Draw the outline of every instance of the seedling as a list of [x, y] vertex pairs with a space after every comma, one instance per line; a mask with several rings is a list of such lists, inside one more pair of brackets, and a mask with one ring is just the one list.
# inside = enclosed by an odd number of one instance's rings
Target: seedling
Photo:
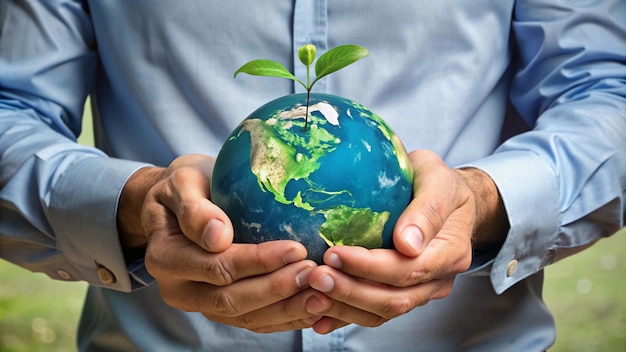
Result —
[[315, 79], [311, 82], [311, 66], [315, 60], [316, 54], [316, 47], [311, 44], [307, 44], [300, 47], [298, 51], [298, 57], [301, 63], [306, 66], [307, 78], [306, 84], [299, 79], [293, 74], [283, 65], [273, 60], [261, 59], [251, 61], [243, 65], [235, 72], [234, 77], [242, 72], [252, 75], [277, 77], [290, 79], [299, 83], [306, 89], [307, 93], [304, 131], [308, 129], [308, 116], [310, 92], [315, 83], [323, 77], [339, 70], [369, 55], [368, 50], [360, 46], [352, 44], [342, 45], [329, 50], [319, 57], [315, 65]]

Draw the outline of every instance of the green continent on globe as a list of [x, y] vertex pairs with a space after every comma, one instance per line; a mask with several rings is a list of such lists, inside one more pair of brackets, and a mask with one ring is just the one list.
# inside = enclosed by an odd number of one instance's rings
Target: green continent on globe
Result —
[[358, 245], [367, 248], [380, 248], [383, 243], [382, 233], [385, 224], [389, 218], [390, 213], [386, 211], [380, 212], [374, 212], [366, 208], [353, 208], [341, 205], [336, 207], [320, 211], [325, 216], [326, 220], [319, 229], [319, 233], [329, 246], [338, 245]]
[[[251, 141], [250, 152], [250, 160], [251, 170], [256, 177], [261, 189], [272, 193], [276, 201], [285, 204], [292, 204], [306, 210], [314, 210], [313, 206], [303, 200], [301, 192], [297, 193], [293, 199], [287, 199], [285, 192], [288, 183], [293, 180], [308, 179], [309, 175], [316, 171], [320, 167], [319, 158], [333, 151], [341, 141], [325, 129], [319, 127], [330, 122], [336, 124], [333, 113], [327, 108], [335, 109], [325, 103], [319, 103], [310, 107], [310, 111], [319, 111], [325, 114], [326, 119], [310, 115], [309, 128], [304, 132], [304, 111], [302, 106], [288, 111], [283, 111], [266, 120], [256, 119], [245, 119], [240, 132], [249, 132]], [[318, 189], [317, 192], [332, 195], [337, 193]]]

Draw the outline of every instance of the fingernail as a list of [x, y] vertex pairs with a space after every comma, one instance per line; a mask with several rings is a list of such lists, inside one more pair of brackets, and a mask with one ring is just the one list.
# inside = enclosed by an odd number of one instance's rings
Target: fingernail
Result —
[[309, 267], [308, 267], [300, 271], [296, 276], [296, 283], [299, 288], [301, 288], [309, 284], [309, 276], [310, 274], [313, 269]]
[[334, 268], [339, 269], [341, 268], [342, 264], [340, 257], [335, 253], [331, 253], [328, 257], [326, 263], [328, 265]]
[[307, 325], [313, 325], [323, 317], [322, 315], [313, 315], [311, 316], [303, 319], [303, 322]]
[[423, 240], [423, 234], [417, 226], [413, 225], [409, 225], [402, 230], [401, 234], [406, 242], [416, 253], [420, 253], [422, 248]]
[[334, 280], [329, 275], [325, 274], [312, 283], [310, 283], [311, 287], [312, 287], [318, 291], [326, 293], [332, 291], [334, 287]]
[[308, 312], [312, 314], [320, 314], [320, 315], [326, 312], [330, 307], [329, 301], [327, 299], [326, 302], [325, 302], [315, 295], [311, 297], [306, 301], [305, 307], [307, 311]]
[[222, 239], [222, 235], [225, 229], [225, 224], [221, 220], [215, 219], [211, 219], [205, 228], [203, 235], [203, 242], [208, 248], [212, 248], [219, 244]]
[[284, 264], [289, 264], [302, 260], [306, 258], [306, 253], [301, 253], [303, 252], [296, 249], [292, 249], [285, 253], [285, 254], [282, 258]]

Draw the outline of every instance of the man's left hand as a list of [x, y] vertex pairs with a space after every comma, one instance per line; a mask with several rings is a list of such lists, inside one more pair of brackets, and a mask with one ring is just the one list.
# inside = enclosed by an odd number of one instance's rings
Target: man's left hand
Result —
[[393, 236], [395, 250], [383, 249], [369, 250], [361, 247], [337, 246], [330, 248], [324, 255], [325, 265], [317, 267], [309, 277], [310, 286], [318, 292], [307, 300], [306, 308], [310, 313], [325, 316], [312, 326], [316, 332], [324, 334], [351, 323], [371, 327], [378, 326], [432, 300], [445, 297], [451, 292], [455, 277], [469, 268], [472, 258], [472, 243], [490, 243], [498, 241], [506, 233], [505, 229], [492, 227], [488, 232], [481, 231], [487, 224], [501, 224], [504, 211], [495, 183], [483, 172], [476, 169], [451, 169], [434, 153], [426, 151], [416, 151], [409, 154], [415, 174], [412, 201], [397, 221]]

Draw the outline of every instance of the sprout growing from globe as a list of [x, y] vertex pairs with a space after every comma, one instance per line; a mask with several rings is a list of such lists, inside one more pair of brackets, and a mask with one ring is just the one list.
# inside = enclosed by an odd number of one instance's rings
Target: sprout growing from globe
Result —
[[369, 51], [361, 46], [350, 44], [343, 45], [330, 49], [319, 58], [315, 65], [315, 79], [311, 82], [311, 66], [315, 59], [316, 55], [316, 47], [311, 44], [307, 44], [300, 47], [298, 51], [298, 57], [301, 63], [306, 66], [307, 78], [306, 84], [294, 75], [283, 65], [273, 60], [261, 59], [251, 61], [245, 64], [235, 72], [234, 77], [241, 73], [245, 73], [260, 76], [270, 76], [290, 79], [295, 81], [302, 85], [307, 91], [307, 98], [304, 131], [308, 126], [308, 112], [310, 93], [315, 83], [322, 78], [347, 66], [369, 55]]
[[305, 45], [298, 50], [299, 60], [307, 66], [307, 83], [300, 81], [282, 65], [270, 60], [256, 60], [243, 65], [235, 74], [242, 72], [257, 75], [289, 78], [303, 85], [308, 92], [279, 97], [261, 106], [242, 121], [230, 134], [217, 156], [211, 181], [211, 201], [222, 209], [232, 221], [234, 230], [234, 243], [255, 243], [286, 239], [298, 241], [307, 248], [309, 258], [322, 264], [325, 251], [330, 247], [338, 245], [351, 245], [369, 248], [393, 248], [392, 233], [397, 220], [410, 201], [412, 194], [413, 171], [406, 150], [397, 135], [383, 119], [363, 105], [336, 95], [310, 92], [313, 85], [321, 78], [367, 56], [369, 51], [356, 45], [343, 45], [330, 50], [319, 57], [315, 66], [316, 78], [311, 80], [310, 67], [315, 60], [316, 50], [313, 45]]

